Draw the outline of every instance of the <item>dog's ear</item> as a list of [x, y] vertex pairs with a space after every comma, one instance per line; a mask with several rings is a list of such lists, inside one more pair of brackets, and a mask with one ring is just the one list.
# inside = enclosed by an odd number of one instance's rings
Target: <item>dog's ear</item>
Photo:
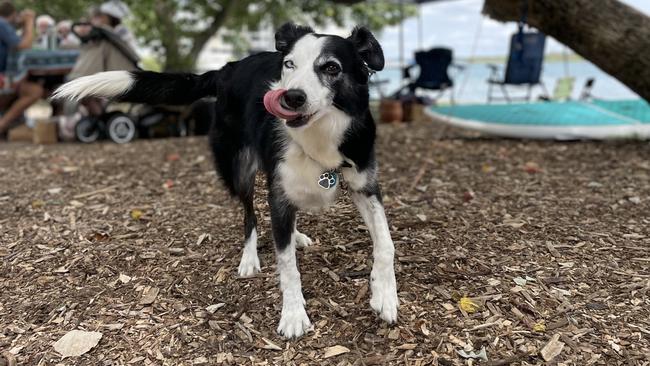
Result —
[[371, 69], [375, 71], [381, 71], [384, 67], [385, 62], [382, 48], [371, 32], [366, 27], [355, 27], [348, 39], [353, 43], [356, 48], [358, 53], [362, 59], [368, 66]]
[[293, 23], [289, 22], [281, 26], [278, 30], [275, 35], [275, 46], [277, 50], [285, 54], [289, 52], [294, 43], [300, 38], [305, 35], [314, 32], [312, 28], [304, 26], [299, 26]]

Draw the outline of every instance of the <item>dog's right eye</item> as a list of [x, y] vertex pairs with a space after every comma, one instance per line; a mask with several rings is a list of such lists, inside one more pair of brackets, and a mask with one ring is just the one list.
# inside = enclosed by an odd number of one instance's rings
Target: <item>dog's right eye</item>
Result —
[[289, 69], [293, 69], [295, 68], [295, 64], [291, 60], [288, 60], [284, 61], [284, 66]]

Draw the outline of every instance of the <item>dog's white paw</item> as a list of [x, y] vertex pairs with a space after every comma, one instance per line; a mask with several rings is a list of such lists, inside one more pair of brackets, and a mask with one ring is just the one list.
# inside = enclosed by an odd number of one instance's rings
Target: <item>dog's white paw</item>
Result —
[[311, 323], [303, 306], [298, 306], [294, 307], [283, 307], [280, 322], [276, 332], [287, 338], [294, 338], [302, 336], [311, 326]]
[[296, 246], [298, 248], [302, 248], [310, 246], [313, 244], [313, 241], [306, 235], [300, 232], [296, 231], [295, 230], [294, 234]]
[[371, 274], [371, 291], [372, 293], [370, 303], [372, 309], [377, 312], [381, 319], [382, 319], [389, 323], [396, 323], [399, 303], [397, 295], [394, 271], [377, 271], [373, 270]]
[[250, 277], [260, 272], [261, 268], [259, 258], [256, 252], [252, 252], [245, 249], [243, 252], [241, 260], [238, 269], [238, 273], [240, 277]]

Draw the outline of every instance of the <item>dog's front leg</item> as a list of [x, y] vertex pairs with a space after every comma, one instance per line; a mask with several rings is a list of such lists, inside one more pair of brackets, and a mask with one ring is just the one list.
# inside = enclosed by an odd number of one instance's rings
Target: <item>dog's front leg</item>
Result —
[[372, 309], [376, 311], [383, 320], [393, 324], [397, 319], [397, 311], [399, 303], [397, 296], [396, 283], [394, 267], [394, 245], [390, 233], [381, 198], [381, 194], [374, 167], [360, 173], [354, 168], [344, 169], [343, 173], [352, 191], [351, 196], [369, 230], [373, 243], [373, 264], [370, 281], [372, 295], [370, 302]]
[[305, 310], [305, 302], [302, 292], [300, 274], [297, 267], [296, 256], [296, 233], [295, 228], [296, 208], [281, 197], [281, 193], [272, 191], [269, 195], [269, 203], [271, 211], [271, 222], [273, 235], [276, 245], [277, 266], [282, 294], [282, 310], [280, 322], [277, 331], [282, 335], [288, 338], [299, 337], [312, 325]]

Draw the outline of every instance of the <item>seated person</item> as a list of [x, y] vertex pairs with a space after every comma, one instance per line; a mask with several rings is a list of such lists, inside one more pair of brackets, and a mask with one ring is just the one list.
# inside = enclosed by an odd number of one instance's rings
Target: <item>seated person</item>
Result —
[[[79, 57], [75, 66], [70, 74], [70, 79], [94, 74], [102, 71], [125, 70], [129, 71], [137, 69], [137, 55], [133, 49], [133, 36], [122, 24], [122, 19], [128, 15], [129, 11], [125, 4], [118, 0], [112, 0], [104, 3], [91, 13], [90, 26], [75, 26], [75, 32], [80, 36], [82, 43]], [[82, 102], [91, 115], [100, 115], [103, 111], [103, 106], [100, 100], [95, 98], [88, 98]], [[109, 41], [92, 27], [107, 30], [114, 35], [114, 39]], [[120, 44], [118, 48], [115, 41]]]
[[73, 34], [71, 30], [72, 26], [72, 21], [68, 20], [61, 20], [56, 26], [58, 45], [59, 48], [66, 49], [78, 48], [80, 44], [80, 40]]
[[33, 45], [33, 48], [40, 49], [48, 49], [52, 48], [50, 44], [53, 38], [54, 33], [55, 21], [51, 16], [45, 14], [37, 17], [36, 20], [36, 39]]
[[[8, 0], [0, 1], [0, 74], [6, 71], [9, 52], [13, 50], [21, 50], [31, 48], [34, 37], [34, 23], [35, 13], [30, 10], [25, 10], [18, 14], [12, 2]], [[10, 128], [12, 124], [22, 116], [24, 111], [37, 101], [43, 96], [44, 92], [42, 85], [28, 80], [23, 80], [16, 86], [18, 97], [2, 115], [0, 118], [0, 135], [2, 135]], [[18, 36], [13, 24], [21, 24], [22, 30], [22, 37]]]

